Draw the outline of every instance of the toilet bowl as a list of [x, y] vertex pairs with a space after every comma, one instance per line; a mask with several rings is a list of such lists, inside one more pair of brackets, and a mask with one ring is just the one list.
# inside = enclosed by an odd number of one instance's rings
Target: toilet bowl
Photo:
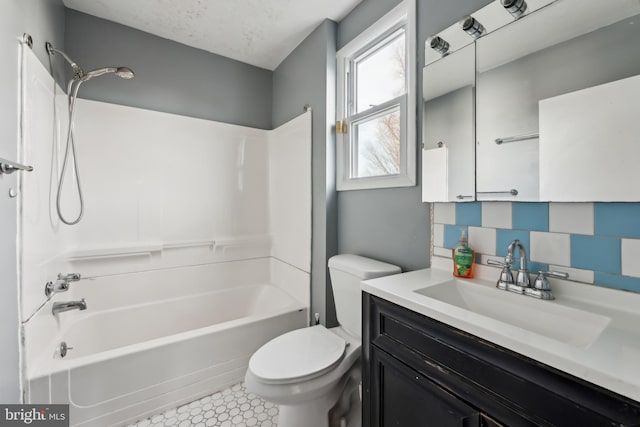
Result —
[[288, 332], [268, 342], [251, 357], [245, 380], [247, 390], [279, 406], [278, 427], [361, 427], [360, 367], [361, 345], [361, 300], [360, 281], [397, 273], [401, 271], [397, 266], [354, 255], [338, 255], [329, 259], [329, 267], [336, 306], [336, 313], [340, 326], [329, 328], [319, 325]]

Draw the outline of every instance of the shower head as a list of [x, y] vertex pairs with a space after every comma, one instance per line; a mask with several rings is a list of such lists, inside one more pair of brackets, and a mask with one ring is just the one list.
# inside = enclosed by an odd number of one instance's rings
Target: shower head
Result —
[[107, 67], [99, 69], [90, 71], [85, 74], [80, 80], [87, 81], [92, 78], [100, 76], [106, 74], [112, 73], [123, 79], [130, 79], [135, 76], [134, 72], [130, 69], [126, 67]]
[[118, 67], [115, 73], [118, 77], [120, 77], [124, 79], [131, 79], [136, 76], [135, 75], [133, 71], [130, 68], [126, 67]]
[[87, 72], [86, 72], [81, 68], [63, 51], [53, 47], [51, 43], [46, 42], [46, 49], [49, 55], [60, 54], [71, 66], [74, 72], [74, 80], [87, 81], [94, 77], [97, 77], [109, 73], [113, 73], [124, 79], [130, 79], [135, 76], [134, 72], [130, 69], [126, 67], [107, 67]]

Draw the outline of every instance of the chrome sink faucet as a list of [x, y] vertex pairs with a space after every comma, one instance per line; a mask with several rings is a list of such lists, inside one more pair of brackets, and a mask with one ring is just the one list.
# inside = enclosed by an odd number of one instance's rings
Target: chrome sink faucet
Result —
[[[500, 289], [541, 299], [550, 300], [554, 299], [550, 286], [546, 278], [553, 277], [566, 279], [569, 277], [568, 273], [548, 271], [539, 271], [536, 280], [532, 286], [527, 266], [527, 257], [524, 245], [518, 240], [513, 240], [508, 247], [504, 262], [488, 259], [487, 264], [504, 267], [497, 282], [496, 287]], [[512, 273], [511, 268], [515, 260], [514, 253], [516, 248], [518, 249], [520, 258], [520, 266], [515, 281]]]
[[53, 303], [52, 311], [53, 315], [57, 315], [59, 313], [72, 310], [77, 309], [82, 311], [87, 309], [87, 305], [84, 298], [79, 301], [57, 302]]
[[528, 271], [527, 266], [527, 256], [525, 248], [523, 244], [518, 240], [513, 240], [509, 245], [507, 249], [507, 253], [505, 257], [505, 263], [508, 259], [512, 265], [514, 261], [514, 251], [517, 247], [520, 257], [520, 268], [517, 274], [515, 284], [518, 288], [519, 287], [523, 289], [519, 293], [524, 293], [524, 288], [531, 287], [531, 282]]
[[[531, 282], [527, 268], [527, 257], [524, 245], [518, 240], [514, 240], [509, 244], [505, 258], [503, 262], [492, 260], [488, 260], [488, 265], [495, 265], [503, 267], [501, 275], [496, 286], [500, 289], [522, 294], [524, 293], [524, 289], [531, 286]], [[514, 252], [517, 247], [520, 257], [520, 268], [518, 271], [515, 281], [511, 269], [515, 260]]]

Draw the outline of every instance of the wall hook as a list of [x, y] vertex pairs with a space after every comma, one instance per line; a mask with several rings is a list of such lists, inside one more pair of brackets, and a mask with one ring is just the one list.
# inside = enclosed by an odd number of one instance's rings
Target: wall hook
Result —
[[23, 41], [31, 50], [33, 47], [33, 41], [32, 36], [27, 33], [24, 33], [23, 36]]

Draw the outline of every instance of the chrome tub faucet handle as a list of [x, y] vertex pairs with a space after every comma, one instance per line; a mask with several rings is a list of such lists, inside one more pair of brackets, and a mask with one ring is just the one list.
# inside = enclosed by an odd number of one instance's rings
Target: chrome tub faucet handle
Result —
[[61, 280], [67, 282], [73, 282], [80, 281], [81, 279], [81, 274], [77, 273], [69, 273], [65, 275], [59, 272], [58, 276], [58, 280]]
[[56, 293], [68, 291], [71, 282], [81, 281], [81, 274], [77, 273], [69, 273], [65, 275], [59, 273], [55, 282], [47, 282], [45, 286], [45, 294], [48, 298]]

